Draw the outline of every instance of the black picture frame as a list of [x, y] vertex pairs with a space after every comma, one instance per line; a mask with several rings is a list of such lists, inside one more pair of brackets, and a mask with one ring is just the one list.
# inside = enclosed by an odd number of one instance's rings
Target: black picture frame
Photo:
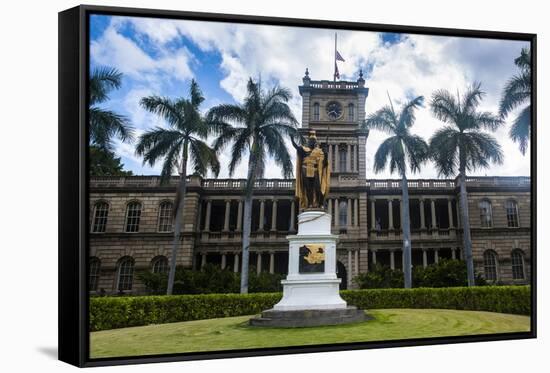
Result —
[[[59, 68], [58, 72], [59, 86], [59, 150], [59, 244], [58, 249], [59, 273], [59, 360], [81, 367], [226, 358], [380, 348], [536, 338], [537, 324], [537, 309], [536, 202], [537, 176], [536, 172], [537, 84], [537, 34], [378, 24], [304, 19], [282, 18], [163, 10], [81, 5], [59, 13]], [[97, 359], [89, 359], [88, 305], [89, 301], [87, 264], [89, 235], [88, 170], [87, 87], [89, 72], [89, 18], [90, 14], [100, 14], [256, 24], [404, 33], [516, 40], [530, 42], [533, 63], [532, 70], [532, 107], [531, 117], [533, 121], [530, 146], [531, 167], [531, 332], [398, 340], [378, 342], [349, 343], [330, 345], [191, 353]]]

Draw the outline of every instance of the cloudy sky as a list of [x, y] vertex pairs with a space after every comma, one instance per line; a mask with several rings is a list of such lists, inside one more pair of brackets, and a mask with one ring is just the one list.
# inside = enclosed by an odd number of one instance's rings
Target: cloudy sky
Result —
[[[202, 107], [203, 112], [220, 103], [237, 103], [243, 99], [247, 79], [261, 77], [263, 86], [277, 84], [289, 88], [293, 94], [291, 105], [297, 119], [301, 121], [301, 98], [297, 90], [307, 66], [313, 80], [332, 79], [333, 69], [334, 29], [298, 28], [143, 18], [116, 17], [93, 15], [90, 24], [90, 43], [91, 67], [104, 66], [114, 67], [123, 73], [122, 88], [111, 93], [111, 100], [103, 105], [128, 117], [139, 134], [156, 125], [165, 125], [159, 118], [143, 110], [138, 104], [141, 98], [152, 94], [171, 97], [186, 96], [191, 78], [197, 79], [206, 99]], [[419, 94], [429, 98], [434, 90], [444, 88], [451, 92], [464, 91], [473, 81], [480, 81], [486, 94], [480, 109], [496, 112], [503, 85], [517, 71], [513, 61], [528, 42], [351, 31], [338, 31], [338, 50], [346, 61], [338, 64], [342, 80], [356, 80], [360, 67], [365, 72], [366, 86], [370, 89], [366, 104], [367, 115], [387, 104], [389, 92], [396, 106]], [[476, 172], [475, 175], [529, 175], [530, 167], [529, 156], [522, 156], [517, 147], [507, 136], [512, 116], [494, 135], [502, 146], [505, 157], [504, 164]], [[161, 163], [152, 168], [146, 165], [134, 154], [134, 145], [116, 143], [116, 153], [121, 156], [125, 167], [138, 175], [160, 174]], [[432, 117], [428, 108], [424, 107], [418, 111], [413, 131], [427, 139], [443, 124]], [[389, 170], [375, 175], [372, 170], [373, 155], [387, 134], [371, 131], [367, 143], [367, 178], [390, 178]], [[421, 172], [413, 177], [424, 178], [437, 178], [437, 172], [432, 164], [426, 164]], [[266, 177], [281, 177], [276, 166], [266, 168]], [[221, 154], [222, 168], [220, 177], [229, 177], [223, 165], [228, 163], [227, 154]], [[233, 177], [246, 177], [246, 164], [242, 163]]]

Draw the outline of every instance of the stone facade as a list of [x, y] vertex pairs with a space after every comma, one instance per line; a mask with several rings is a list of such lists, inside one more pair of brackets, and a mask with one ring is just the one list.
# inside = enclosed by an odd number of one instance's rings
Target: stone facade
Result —
[[[368, 92], [361, 75], [356, 82], [311, 81], [307, 73], [299, 92], [303, 96], [302, 129], [305, 133], [314, 128], [319, 141], [328, 145], [332, 176], [327, 208], [332, 217], [332, 233], [340, 236], [337, 252], [337, 270], [344, 287], [353, 287], [352, 278], [378, 263], [401, 269], [402, 236], [400, 218], [401, 181], [397, 180], [367, 180], [365, 152], [369, 132], [361, 131], [358, 125], [365, 119], [365, 103]], [[137, 176], [133, 177], [90, 177], [90, 270], [92, 291], [140, 293], [145, 289], [133, 275], [137, 270], [165, 270], [170, 256], [172, 241], [170, 209], [178, 180], [175, 176], [164, 186], [156, 176]], [[470, 177], [467, 181], [473, 253], [476, 271], [499, 283], [527, 283], [530, 276], [530, 179], [526, 177]], [[176, 264], [189, 268], [198, 268], [207, 263], [213, 263], [229, 270], [240, 271], [244, 179], [205, 179], [189, 175], [183, 215], [183, 226]], [[456, 180], [409, 180], [413, 265], [428, 265], [442, 258], [462, 258], [462, 243], [458, 196], [459, 192]], [[288, 243], [286, 236], [296, 232], [298, 205], [294, 198], [294, 180], [264, 179], [255, 183], [252, 221], [250, 265], [261, 271], [286, 273], [288, 265]], [[343, 110], [338, 117], [328, 115], [326, 108], [330, 102], [338, 102]]]

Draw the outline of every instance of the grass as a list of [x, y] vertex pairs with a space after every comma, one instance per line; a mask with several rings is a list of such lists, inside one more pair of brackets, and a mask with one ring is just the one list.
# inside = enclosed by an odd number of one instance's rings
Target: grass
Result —
[[305, 328], [261, 328], [248, 326], [247, 321], [252, 316], [244, 316], [183, 322], [91, 332], [91, 357], [95, 358], [191, 352], [325, 344], [353, 342], [380, 341], [399, 339], [470, 335], [530, 331], [530, 318], [525, 316], [475, 311], [467, 311], [428, 309], [380, 309], [367, 312], [375, 319], [364, 322], [346, 325]]

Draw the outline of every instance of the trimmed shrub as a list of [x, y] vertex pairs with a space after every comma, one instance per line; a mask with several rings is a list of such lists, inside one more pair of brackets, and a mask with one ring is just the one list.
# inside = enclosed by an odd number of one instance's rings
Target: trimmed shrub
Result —
[[[173, 294], [216, 294], [239, 293], [240, 289], [240, 273], [235, 273], [231, 270], [227, 269], [222, 270], [219, 266], [211, 264], [206, 264], [202, 270], [194, 270], [177, 267], [174, 284]], [[251, 266], [249, 270], [249, 292], [253, 293], [260, 292], [274, 292], [281, 291], [282, 287], [280, 283], [284, 276], [280, 274], [272, 274], [265, 272], [261, 272], [258, 276], [255, 267]], [[138, 279], [145, 285], [147, 293], [161, 295], [166, 293], [168, 273], [152, 273], [149, 271], [140, 271], [137, 275]]]
[[[244, 295], [238, 294], [214, 294], [192, 295], [111, 297], [91, 297], [90, 302], [90, 330], [94, 331], [144, 325], [256, 314], [273, 307], [281, 298], [282, 293], [257, 293]], [[392, 289], [341, 290], [342, 297], [351, 305], [364, 309], [397, 308], [420, 308], [474, 310], [529, 315], [531, 308], [530, 286], [487, 286], [479, 287]]]
[[[424, 268], [423, 266], [414, 266], [412, 275], [413, 287], [424, 287], [435, 288], [444, 287], [467, 286], [467, 271], [465, 261], [446, 259], [442, 259], [436, 264], [431, 264]], [[398, 269], [392, 270], [390, 267], [377, 264], [373, 268], [366, 273], [359, 274], [353, 280], [360, 289], [404, 288], [404, 276], [402, 271]], [[475, 282], [479, 287], [487, 284], [481, 275], [476, 274]]]

